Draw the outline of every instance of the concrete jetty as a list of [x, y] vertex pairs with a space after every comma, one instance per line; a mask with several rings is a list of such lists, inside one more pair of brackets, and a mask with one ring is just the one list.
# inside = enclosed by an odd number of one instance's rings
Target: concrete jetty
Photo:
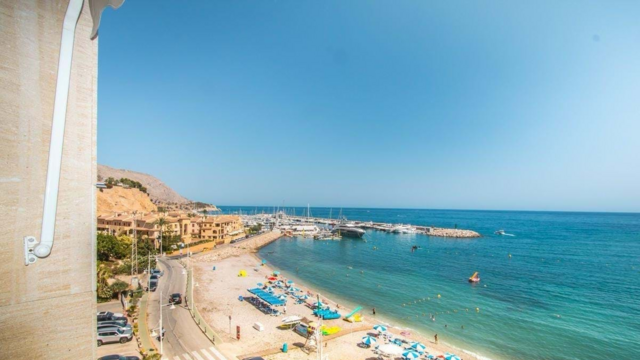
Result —
[[[356, 221], [348, 221], [356, 226], [365, 229], [370, 229], [388, 232], [393, 232], [393, 228], [402, 225], [414, 228], [416, 233], [423, 234], [429, 236], [456, 238], [477, 238], [482, 236], [479, 233], [471, 230], [461, 229], [442, 228], [429, 226], [422, 226], [407, 224], [400, 224], [388, 223]], [[312, 223], [330, 225], [336, 225], [340, 223], [340, 219], [331, 219], [314, 217], [294, 216], [289, 215], [287, 218], [295, 222], [304, 223]]]

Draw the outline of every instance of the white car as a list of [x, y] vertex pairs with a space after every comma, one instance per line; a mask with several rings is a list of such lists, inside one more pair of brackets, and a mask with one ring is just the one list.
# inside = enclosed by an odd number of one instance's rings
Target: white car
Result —
[[105, 311], [101, 311], [103, 312], [98, 312], [97, 315], [98, 316], [104, 315], [105, 316], [109, 315], [117, 317], [122, 317], [125, 315], [122, 313], [113, 312]]

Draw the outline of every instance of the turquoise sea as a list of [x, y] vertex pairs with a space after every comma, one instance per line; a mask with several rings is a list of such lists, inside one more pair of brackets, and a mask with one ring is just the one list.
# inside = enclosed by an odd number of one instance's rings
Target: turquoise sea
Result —
[[[419, 210], [389, 209], [342, 209], [343, 214], [351, 220], [375, 221], [472, 229], [481, 233], [484, 237], [467, 240], [438, 238], [421, 235], [397, 235], [367, 230], [366, 240], [318, 241], [307, 239], [281, 239], [260, 250], [260, 256], [290, 276], [317, 289], [327, 296], [349, 305], [361, 305], [368, 311], [374, 306], [379, 316], [395, 325], [412, 328], [428, 336], [438, 333], [439, 338], [457, 347], [493, 359], [640, 359], [640, 214], [545, 212]], [[273, 212], [271, 208], [239, 207], [221, 207], [226, 212]], [[329, 217], [330, 208], [311, 208], [312, 216]], [[482, 281], [477, 285], [468, 284], [467, 278], [475, 271], [479, 271]], [[503, 229], [514, 236], [493, 235], [496, 229]], [[417, 252], [410, 252], [413, 244], [421, 247]], [[431, 321], [428, 314], [436, 314], [436, 321]], [[304, 208], [294, 210], [300, 215]], [[334, 218], [339, 209], [333, 209]]]

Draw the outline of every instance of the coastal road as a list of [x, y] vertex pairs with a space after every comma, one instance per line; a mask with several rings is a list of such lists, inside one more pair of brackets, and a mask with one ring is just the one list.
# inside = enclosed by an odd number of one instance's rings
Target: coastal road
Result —
[[[150, 329], [154, 329], [158, 332], [160, 317], [160, 308], [162, 309], [163, 325], [166, 331], [163, 343], [163, 359], [172, 360], [227, 360], [224, 356], [218, 351], [195, 323], [186, 307], [184, 296], [186, 292], [186, 283], [187, 277], [178, 261], [165, 258], [158, 258], [158, 268], [165, 272], [160, 279], [158, 289], [150, 296], [148, 324]], [[172, 311], [169, 306], [159, 306], [169, 304], [169, 296], [174, 293], [180, 293], [183, 297], [183, 303], [176, 306]], [[153, 340], [160, 351], [160, 343], [157, 338]], [[162, 299], [159, 298], [162, 291]]]

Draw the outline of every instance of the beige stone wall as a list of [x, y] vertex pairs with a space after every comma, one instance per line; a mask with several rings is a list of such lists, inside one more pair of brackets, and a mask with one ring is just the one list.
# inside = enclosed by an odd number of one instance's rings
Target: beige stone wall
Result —
[[77, 27], [74, 49], [54, 246], [51, 255], [29, 266], [24, 265], [22, 238], [27, 235], [40, 236], [43, 202], [62, 23], [69, 0], [2, 0], [0, 4], [0, 110], [0, 215], [4, 222], [0, 234], [0, 359], [95, 359], [95, 218], [97, 80], [97, 41], [89, 41], [92, 22], [86, 3]]

